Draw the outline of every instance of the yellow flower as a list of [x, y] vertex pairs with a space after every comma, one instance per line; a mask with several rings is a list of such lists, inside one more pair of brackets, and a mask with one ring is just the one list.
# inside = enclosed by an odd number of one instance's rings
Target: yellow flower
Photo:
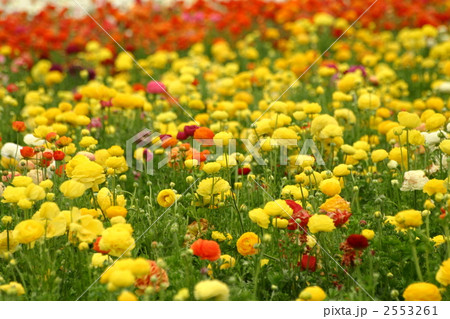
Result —
[[19, 296], [25, 294], [25, 291], [22, 285], [22, 284], [15, 282], [10, 282], [9, 284], [1, 285], [0, 287], [0, 291], [6, 292], [8, 294], [13, 294]]
[[450, 155], [450, 140], [448, 139], [444, 140], [439, 144], [439, 146], [440, 150], [448, 155]]
[[340, 196], [336, 195], [326, 200], [319, 208], [327, 212], [334, 212], [337, 210], [344, 210], [350, 212], [351, 212], [351, 208], [349, 202], [348, 202]]
[[288, 185], [284, 186], [281, 192], [282, 197], [285, 198], [289, 199], [294, 198], [292, 199], [297, 200], [306, 199], [309, 195], [309, 193], [307, 189], [302, 187], [298, 187], [294, 185]]
[[420, 211], [409, 209], [411, 210], [406, 210], [398, 212], [395, 216], [395, 220], [396, 224], [399, 228], [404, 229], [411, 227], [417, 227], [421, 225], [422, 225], [423, 221], [422, 220], [422, 215]]
[[389, 159], [394, 161], [400, 164], [401, 162], [407, 169], [408, 161], [408, 156], [407, 149], [403, 147], [402, 148], [396, 147], [389, 152]]
[[374, 238], [375, 234], [376, 233], [372, 230], [368, 229], [364, 229], [363, 231], [362, 229], [361, 235], [363, 235], [366, 239], [371, 240]]
[[229, 290], [228, 286], [224, 283], [218, 280], [205, 280], [196, 284], [194, 288], [194, 295], [195, 299], [200, 300], [209, 300], [224, 301], [228, 300], [229, 296]]
[[181, 288], [174, 297], [173, 300], [176, 301], [184, 301], [188, 299], [189, 297], [189, 289], [187, 288]]
[[211, 238], [214, 240], [221, 242], [226, 240], [227, 239], [225, 235], [222, 233], [218, 231], [213, 231], [211, 235]]
[[380, 99], [377, 95], [370, 93], [364, 93], [366, 94], [362, 94], [358, 99], [358, 107], [361, 109], [377, 109], [380, 105]]
[[118, 174], [126, 172], [128, 169], [128, 168], [125, 157], [123, 156], [110, 156], [107, 160], [106, 158], [105, 165], [106, 167], [111, 168], [115, 170], [115, 173], [119, 173]]
[[265, 213], [265, 211], [264, 210], [260, 208], [255, 208], [257, 209], [250, 210], [249, 213], [249, 218], [250, 218], [252, 222], [259, 224], [257, 225], [265, 229], [267, 229], [270, 221], [269, 219], [269, 215]]
[[13, 178], [12, 185], [16, 187], [26, 187], [33, 182], [32, 178], [27, 176], [17, 176]]
[[335, 167], [334, 167], [333, 171], [333, 175], [337, 177], [341, 177], [346, 176], [350, 174], [350, 170], [348, 169], [348, 165], [344, 164], [340, 164]]
[[133, 230], [130, 224], [116, 224], [111, 227], [107, 228], [102, 234], [102, 238], [99, 243], [100, 249], [104, 251], [108, 251], [109, 255], [118, 257], [122, 255], [122, 254], [129, 255], [131, 254], [131, 250], [135, 248], [135, 242], [132, 236]]
[[290, 218], [293, 212], [292, 208], [287, 204], [285, 200], [277, 199], [279, 200], [271, 201], [267, 202], [264, 208], [264, 213], [265, 213], [270, 216], [279, 216], [287, 218]]
[[304, 105], [303, 110], [306, 114], [317, 114], [321, 112], [322, 111], [322, 107], [317, 103], [306, 103], [308, 104]]
[[138, 299], [136, 295], [130, 292], [125, 290], [126, 291], [122, 291], [121, 293], [118, 297], [118, 301], [137, 301]]
[[75, 238], [82, 242], [92, 243], [99, 235], [101, 235], [104, 229], [102, 223], [91, 215], [83, 215], [78, 219], [76, 223], [70, 224], [69, 231], [69, 238], [73, 243], [75, 240]]
[[231, 256], [227, 254], [223, 254], [225, 255], [221, 255], [219, 260], [221, 264], [220, 269], [226, 269], [234, 267], [235, 265], [236, 259]]
[[333, 221], [329, 216], [316, 214], [316, 215], [311, 216], [308, 222], [308, 227], [311, 233], [324, 232], [331, 232], [336, 228]]
[[42, 187], [37, 185], [33, 183], [31, 183], [26, 187], [25, 194], [28, 200], [34, 201], [38, 201], [44, 199], [46, 195], [45, 191]]
[[445, 237], [442, 235], [438, 235], [434, 237], [431, 240], [435, 243], [434, 246], [436, 247], [446, 242]]
[[46, 227], [45, 236], [47, 238], [51, 238], [61, 236], [65, 234], [67, 229], [67, 222], [64, 214], [60, 213], [59, 215], [54, 218], [50, 220], [42, 221], [40, 222]]
[[228, 182], [225, 180], [219, 177], [213, 177], [211, 178], [207, 178], [201, 181], [198, 186], [197, 191], [198, 194], [205, 197], [223, 193], [228, 192], [231, 188]]
[[113, 156], [122, 156], [124, 154], [124, 150], [120, 146], [116, 145], [113, 145], [107, 150], [110, 155]]
[[242, 255], [245, 256], [253, 255], [258, 253], [259, 251], [258, 249], [254, 247], [256, 245], [260, 243], [259, 237], [254, 233], [252, 232], [247, 232], [243, 234], [242, 234], [238, 240], [236, 244], [238, 252]]
[[[19, 243], [14, 236], [13, 230], [12, 232], [10, 229], [9, 234], [7, 234], [7, 230], [4, 230], [4, 231], [0, 233], [0, 256], [4, 254], [6, 252], [11, 252], [15, 251], [16, 248]], [[9, 245], [9, 251], [8, 248], [8, 243]]]
[[104, 182], [106, 178], [105, 176], [103, 167], [95, 162], [90, 161], [86, 156], [82, 155], [77, 155], [69, 161], [66, 168], [66, 172], [68, 176], [74, 180], [79, 182], [85, 184], [86, 188], [93, 188], [94, 190], [99, 187], [97, 186]]
[[446, 120], [445, 116], [441, 114], [437, 113], [432, 115], [425, 121], [425, 123], [426, 129], [429, 131], [434, 131], [440, 128], [445, 124]]
[[206, 164], [205, 164], [202, 169], [204, 171], [208, 174], [213, 174], [219, 171], [222, 167], [223, 166], [219, 163], [215, 162], [211, 162]]
[[416, 113], [412, 113], [401, 111], [403, 112], [399, 112], [397, 117], [400, 124], [400, 125], [410, 129], [414, 129], [420, 125], [421, 121], [419, 117]]
[[327, 179], [322, 181], [320, 184], [319, 188], [321, 192], [330, 197], [331, 197], [340, 193], [341, 191], [341, 187], [340, 182], [336, 179], [334, 178], [330, 178], [332, 179]]
[[425, 184], [423, 188], [423, 192], [429, 194], [427, 195], [431, 196], [437, 193], [445, 194], [447, 191], [444, 180], [432, 179]]
[[440, 301], [442, 298], [440, 293], [438, 287], [433, 284], [424, 282], [414, 283], [409, 285], [405, 290], [403, 294], [405, 301]]
[[323, 289], [318, 286], [311, 286], [302, 290], [297, 301], [321, 301], [325, 299], [327, 297], [325, 291], [324, 293]]
[[40, 222], [33, 220], [25, 220], [17, 224], [14, 230], [14, 237], [19, 243], [26, 244], [30, 243], [37, 240], [43, 236], [45, 231], [44, 226]]
[[44, 202], [40, 207], [39, 211], [33, 216], [33, 219], [42, 219], [47, 220], [55, 218], [60, 212], [60, 210], [57, 204], [53, 202]]
[[101, 253], [94, 253], [91, 260], [91, 266], [95, 268], [104, 267], [105, 265], [105, 263], [109, 263], [113, 261], [109, 255], [104, 255]]
[[3, 199], [2, 200], [3, 203], [17, 203], [22, 199], [26, 199], [26, 193], [25, 195], [26, 188], [24, 187], [19, 187], [7, 186], [4, 190], [2, 194]]
[[79, 145], [84, 148], [87, 148], [93, 145], [97, 145], [98, 143], [98, 141], [94, 138], [91, 136], [85, 136], [80, 140]]
[[273, 218], [272, 222], [272, 226], [283, 229], [287, 227], [289, 222], [287, 219], [281, 218]]
[[73, 199], [73, 198], [77, 198], [82, 196], [87, 188], [86, 188], [85, 184], [79, 182], [75, 180], [68, 180], [64, 182], [63, 182], [60, 187], [60, 191], [64, 194], [65, 197]]
[[450, 285], [450, 259], [446, 259], [448, 260], [443, 261], [437, 273], [436, 274], [436, 280], [441, 284], [444, 286], [446, 286]]
[[119, 206], [111, 206], [106, 210], [106, 214], [108, 218], [121, 217], [126, 217], [127, 215], [127, 210], [125, 207]]
[[[102, 188], [101, 188], [97, 195], [97, 201], [102, 211], [106, 212], [106, 211], [113, 203], [113, 196], [109, 189], [105, 187], [104, 187]], [[116, 205], [124, 207], [126, 205], [126, 201], [124, 195], [116, 195]]]
[[228, 146], [231, 139], [233, 139], [233, 135], [232, 133], [223, 131], [216, 134], [213, 139], [215, 144], [219, 146]]
[[131, 270], [125, 269], [115, 269], [111, 274], [109, 277], [109, 283], [113, 285], [114, 287], [123, 288], [130, 286], [134, 284], [136, 278], [135, 277]]
[[159, 205], [166, 208], [171, 206], [176, 200], [176, 195], [174, 191], [170, 189], [165, 189], [161, 191], [160, 191], [157, 197], [157, 201]]

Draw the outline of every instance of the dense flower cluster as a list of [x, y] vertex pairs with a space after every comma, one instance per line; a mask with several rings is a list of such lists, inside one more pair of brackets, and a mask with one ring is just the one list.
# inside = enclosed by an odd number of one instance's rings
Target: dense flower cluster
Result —
[[[367, 7], [366, 1], [201, 1], [175, 10], [139, 2], [125, 12], [108, 5], [95, 9], [92, 16], [124, 47], [118, 49], [90, 17], [73, 17], [53, 6], [35, 15], [5, 13], [0, 19], [0, 166], [0, 299], [89, 300], [296, 300], [307, 301], [363, 299], [392, 300], [450, 300], [450, 189], [450, 31], [445, 23], [450, 17], [450, 7], [440, 1], [379, 1], [352, 28], [348, 28]], [[355, 287], [349, 275], [365, 289]]]

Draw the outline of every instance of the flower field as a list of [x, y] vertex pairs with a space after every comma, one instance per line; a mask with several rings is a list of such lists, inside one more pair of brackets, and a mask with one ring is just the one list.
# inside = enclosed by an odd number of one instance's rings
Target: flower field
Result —
[[450, 29], [450, 3], [446, 1], [343, 0], [231, 1], [197, 1], [190, 5], [175, 2], [169, 6], [141, 0], [120, 9], [103, 1], [86, 8], [74, 0], [70, 8], [51, 4], [38, 10], [0, 10], [0, 141], [1, 151], [0, 214], [0, 300], [181, 301], [187, 300], [336, 301], [450, 301]]

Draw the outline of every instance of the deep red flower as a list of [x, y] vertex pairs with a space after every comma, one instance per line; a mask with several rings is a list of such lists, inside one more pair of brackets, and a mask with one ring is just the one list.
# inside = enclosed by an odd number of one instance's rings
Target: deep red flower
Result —
[[362, 235], [358, 234], [353, 234], [349, 236], [346, 241], [348, 245], [354, 249], [361, 250], [367, 248], [369, 245], [367, 238]]
[[238, 175], [248, 175], [251, 171], [251, 169], [247, 167], [243, 167], [245, 168], [238, 168]]
[[35, 152], [33, 148], [28, 146], [24, 146], [20, 151], [21, 155], [25, 158], [30, 158], [34, 156], [35, 154]]
[[317, 261], [316, 257], [310, 255], [304, 254], [306, 255], [302, 255], [301, 262], [300, 262], [302, 271], [303, 270], [308, 270], [312, 272], [316, 271]]

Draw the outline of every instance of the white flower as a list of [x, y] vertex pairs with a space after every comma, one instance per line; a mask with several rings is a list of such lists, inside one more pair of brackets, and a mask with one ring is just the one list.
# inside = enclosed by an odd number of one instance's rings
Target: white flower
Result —
[[24, 137], [24, 143], [28, 145], [29, 146], [40, 146], [46, 143], [44, 139], [40, 139], [36, 137], [32, 134], [26, 134]]
[[439, 131], [429, 133], [425, 132], [421, 132], [425, 139], [425, 144], [430, 147], [431, 150], [434, 150], [436, 145], [440, 143], [442, 139], [443, 138], [447, 138], [448, 134], [445, 132], [441, 130], [437, 130]]
[[5, 143], [1, 150], [1, 155], [2, 157], [11, 158], [15, 158], [18, 162], [21, 158], [20, 150], [22, 149], [22, 146], [20, 146], [14, 143]]
[[404, 173], [404, 180], [402, 186], [400, 190], [405, 191], [422, 190], [424, 186], [429, 180], [425, 175], [425, 172], [422, 170], [412, 170]]
[[392, 160], [390, 160], [387, 165], [389, 167], [387, 168], [394, 169], [398, 167], [398, 163], [396, 161]]
[[450, 82], [445, 82], [441, 83], [437, 88], [437, 92], [438, 91], [442, 93], [450, 93]]

